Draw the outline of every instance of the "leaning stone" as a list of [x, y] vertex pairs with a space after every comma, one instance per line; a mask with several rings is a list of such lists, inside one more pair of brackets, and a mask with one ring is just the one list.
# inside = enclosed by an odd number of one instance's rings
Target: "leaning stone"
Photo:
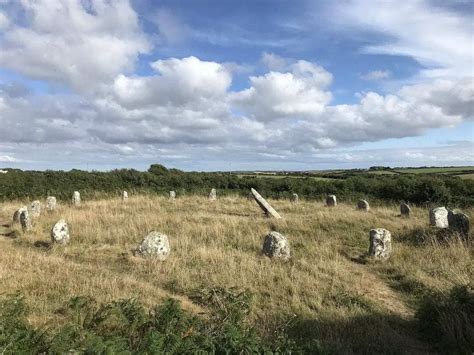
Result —
[[170, 200], [174, 200], [176, 197], [176, 192], [174, 191], [170, 191], [169, 194], [169, 198]]
[[46, 200], [46, 208], [48, 211], [52, 211], [55, 210], [57, 203], [57, 201], [55, 197], [53, 196], [48, 196]]
[[251, 188], [251, 192], [255, 200], [267, 216], [270, 216], [278, 219], [281, 218], [277, 211], [273, 209], [271, 205], [259, 194], [255, 189]]
[[290, 258], [290, 248], [288, 240], [285, 236], [277, 232], [273, 231], [265, 236], [262, 251], [263, 254], [269, 257], [273, 257], [280, 258], [286, 260]]
[[216, 200], [217, 198], [217, 193], [215, 188], [212, 188], [210, 193], [209, 195], [209, 199], [212, 200]]
[[297, 203], [299, 201], [299, 197], [298, 194], [294, 193], [291, 196], [290, 201], [291, 199], [291, 202]]
[[30, 231], [32, 227], [31, 222], [28, 211], [27, 209], [26, 209], [22, 211], [20, 215], [20, 222], [22, 229], [23, 233], [24, 232]]
[[370, 209], [369, 203], [365, 200], [359, 200], [357, 204], [357, 208], [358, 210], [369, 211]]
[[406, 203], [401, 203], [400, 206], [400, 212], [401, 216], [405, 217], [409, 217], [411, 212], [411, 210], [410, 206]]
[[32, 218], [37, 218], [40, 216], [41, 212], [41, 205], [40, 201], [36, 200], [34, 201], [33, 201], [30, 207], [31, 215]]
[[449, 227], [448, 218], [448, 210], [444, 207], [439, 207], [431, 209], [429, 213], [430, 225], [433, 226], [440, 228], [447, 228]]
[[25, 206], [22, 207], [18, 209], [18, 210], [14, 212], [13, 218], [13, 222], [18, 223], [20, 223], [20, 216], [23, 211], [27, 211], [27, 207]]
[[56, 222], [51, 231], [51, 237], [53, 242], [56, 243], [62, 244], [66, 244], [68, 243], [70, 238], [68, 226], [64, 219], [60, 219], [60, 220]]
[[328, 195], [326, 198], [326, 206], [330, 207], [337, 206], [337, 200], [335, 195]]
[[122, 199], [123, 201], [127, 201], [128, 199], [128, 193], [127, 191], [123, 191], [122, 194]]
[[454, 231], [455, 231], [465, 236], [468, 236], [470, 229], [470, 222], [469, 217], [465, 214], [459, 211], [451, 211], [451, 209], [448, 213], [448, 220], [449, 228]]
[[75, 206], [80, 206], [81, 204], [81, 197], [79, 192], [78, 191], [74, 191], [72, 198], [72, 204]]
[[156, 231], [152, 231], [147, 235], [137, 247], [134, 253], [137, 256], [153, 258], [159, 260], [165, 260], [169, 256], [170, 252], [170, 248], [169, 241], [167, 235], [160, 233]]
[[392, 251], [391, 240], [391, 233], [387, 230], [383, 228], [379, 228], [375, 229], [371, 229], [369, 233], [369, 243], [370, 241], [369, 250], [369, 256], [378, 259], [388, 259]]

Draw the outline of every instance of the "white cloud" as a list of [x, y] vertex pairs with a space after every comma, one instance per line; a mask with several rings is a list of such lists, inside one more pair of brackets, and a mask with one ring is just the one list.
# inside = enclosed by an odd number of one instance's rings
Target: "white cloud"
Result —
[[169, 10], [161, 8], [151, 17], [152, 22], [157, 26], [161, 40], [165, 42], [171, 43], [175, 43], [180, 42], [186, 39], [190, 34], [190, 29], [184, 24]]
[[389, 79], [393, 76], [390, 70], [374, 70], [360, 76], [363, 80], [373, 81], [377, 81], [385, 79]]

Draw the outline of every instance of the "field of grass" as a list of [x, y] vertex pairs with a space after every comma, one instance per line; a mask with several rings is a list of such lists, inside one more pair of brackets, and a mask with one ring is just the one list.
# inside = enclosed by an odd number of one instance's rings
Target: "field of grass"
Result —
[[400, 173], [419, 174], [449, 174], [465, 172], [473, 171], [474, 173], [474, 166], [465, 166], [463, 167], [447, 167], [413, 168], [397, 169], [393, 171], [395, 171]]
[[[417, 236], [429, 232], [427, 209], [414, 207], [411, 219], [400, 218], [398, 206], [372, 206], [368, 213], [358, 211], [351, 205], [341, 204], [334, 208], [326, 208], [323, 203], [302, 201], [297, 204], [282, 200], [270, 201], [283, 218], [279, 220], [265, 218], [255, 202], [232, 196], [210, 201], [204, 197], [183, 197], [171, 202], [164, 197], [146, 196], [133, 196], [125, 203], [119, 199], [87, 201], [77, 208], [64, 204], [51, 213], [45, 211], [34, 223], [33, 230], [24, 234], [18, 225], [8, 226], [14, 211], [25, 202], [17, 201], [0, 203], [0, 219], [4, 225], [0, 239], [0, 294], [19, 292], [24, 295], [31, 312], [28, 319], [32, 325], [60, 326], [64, 320], [59, 310], [73, 295], [92, 296], [100, 302], [133, 297], [149, 307], [169, 297], [179, 300], [185, 310], [197, 315], [206, 315], [209, 311], [205, 305], [194, 303], [192, 296], [198, 290], [235, 287], [240, 290], [247, 290], [254, 296], [247, 320], [255, 326], [263, 337], [271, 338], [276, 329], [283, 329], [297, 343], [316, 343], [332, 353], [432, 353], [434, 344], [419, 333], [415, 314], [424, 298], [432, 292], [447, 294], [454, 286], [473, 285], [474, 267], [472, 247], [460, 242], [417, 244]], [[165, 262], [154, 262], [135, 257], [130, 252], [150, 230], [157, 230], [169, 235], [172, 252]], [[366, 261], [362, 256], [367, 251], [369, 229], [381, 226], [392, 231], [394, 254], [387, 262]], [[292, 256], [287, 263], [261, 256], [262, 239], [271, 230], [277, 230], [289, 238]], [[68, 246], [50, 245], [50, 228], [60, 218], [64, 218], [70, 226], [71, 242]], [[474, 216], [472, 208], [465, 213]]]

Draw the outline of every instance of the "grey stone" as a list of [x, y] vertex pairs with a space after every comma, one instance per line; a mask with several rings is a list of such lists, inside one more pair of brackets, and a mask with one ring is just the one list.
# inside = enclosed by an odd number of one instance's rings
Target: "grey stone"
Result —
[[391, 238], [391, 233], [387, 230], [383, 228], [378, 228], [376, 229], [371, 229], [369, 233], [369, 256], [378, 259], [388, 259], [392, 251]]
[[32, 226], [27, 208], [20, 213], [20, 222], [22, 229], [23, 232], [26, 232], [31, 230]]
[[75, 206], [80, 206], [81, 204], [81, 197], [79, 192], [78, 191], [74, 191], [72, 198], [72, 204]]
[[53, 242], [56, 243], [62, 244], [66, 244], [69, 242], [70, 238], [68, 226], [65, 220], [61, 219], [55, 223], [51, 231], [51, 237]]
[[444, 207], [438, 207], [430, 210], [429, 215], [430, 225], [433, 226], [440, 228], [447, 228], [449, 227], [448, 218], [448, 210]]
[[298, 194], [294, 193], [291, 196], [290, 200], [295, 203], [299, 202], [299, 198]]
[[274, 210], [270, 204], [258, 193], [255, 189], [251, 188], [251, 192], [254, 198], [257, 203], [267, 216], [277, 218], [275, 219], [280, 219], [281, 217], [276, 210]]
[[32, 218], [36, 218], [40, 217], [41, 213], [41, 202], [38, 200], [36, 200], [32, 202], [30, 208], [31, 213], [30, 214]]
[[122, 194], [122, 199], [123, 201], [127, 201], [128, 199], [128, 193], [127, 191], [123, 191]]
[[174, 191], [170, 191], [169, 194], [169, 198], [170, 200], [174, 200], [176, 197], [176, 192]]
[[216, 200], [217, 198], [217, 193], [215, 188], [212, 188], [210, 193], [209, 195], [209, 199], [212, 200]]
[[253, 192], [249, 192], [249, 194], [247, 196], [247, 200], [250, 201], [254, 201], [254, 197], [252, 193]]
[[25, 206], [22, 207], [18, 209], [18, 210], [14, 212], [13, 218], [13, 222], [18, 223], [20, 223], [20, 216], [23, 211], [27, 211], [27, 207]]
[[160, 260], [165, 260], [169, 256], [170, 252], [170, 248], [169, 241], [167, 235], [160, 233], [156, 231], [152, 231], [147, 235], [137, 247], [134, 253], [137, 256], [145, 257]]
[[406, 203], [401, 203], [400, 206], [400, 212], [401, 216], [405, 217], [409, 217], [411, 213], [411, 209], [409, 205]]
[[368, 211], [370, 210], [370, 206], [368, 202], [365, 200], [359, 200], [357, 204], [357, 209], [359, 210]]
[[326, 198], [326, 206], [331, 207], [337, 206], [337, 200], [335, 195], [328, 195]]
[[282, 258], [280, 259], [286, 260], [290, 258], [290, 248], [288, 240], [285, 236], [277, 232], [273, 231], [265, 236], [262, 251], [263, 254], [269, 257]]
[[46, 209], [49, 211], [54, 211], [56, 207], [57, 203], [57, 201], [55, 197], [53, 196], [48, 196], [46, 200]]
[[449, 227], [450, 229], [459, 233], [465, 236], [468, 236], [470, 229], [470, 222], [469, 217], [465, 214], [459, 211], [449, 211], [448, 214], [448, 221]]

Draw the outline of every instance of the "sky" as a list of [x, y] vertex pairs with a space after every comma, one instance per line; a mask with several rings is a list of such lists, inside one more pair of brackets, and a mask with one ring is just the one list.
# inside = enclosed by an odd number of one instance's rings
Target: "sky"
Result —
[[0, 0], [0, 168], [109, 170], [119, 168], [146, 170], [153, 162], [188, 171], [245, 170], [314, 170], [344, 168], [366, 168], [374, 165], [395, 166], [427, 166], [474, 165], [474, 2], [470, 0], [343, 0], [339, 1], [277, 0]]

